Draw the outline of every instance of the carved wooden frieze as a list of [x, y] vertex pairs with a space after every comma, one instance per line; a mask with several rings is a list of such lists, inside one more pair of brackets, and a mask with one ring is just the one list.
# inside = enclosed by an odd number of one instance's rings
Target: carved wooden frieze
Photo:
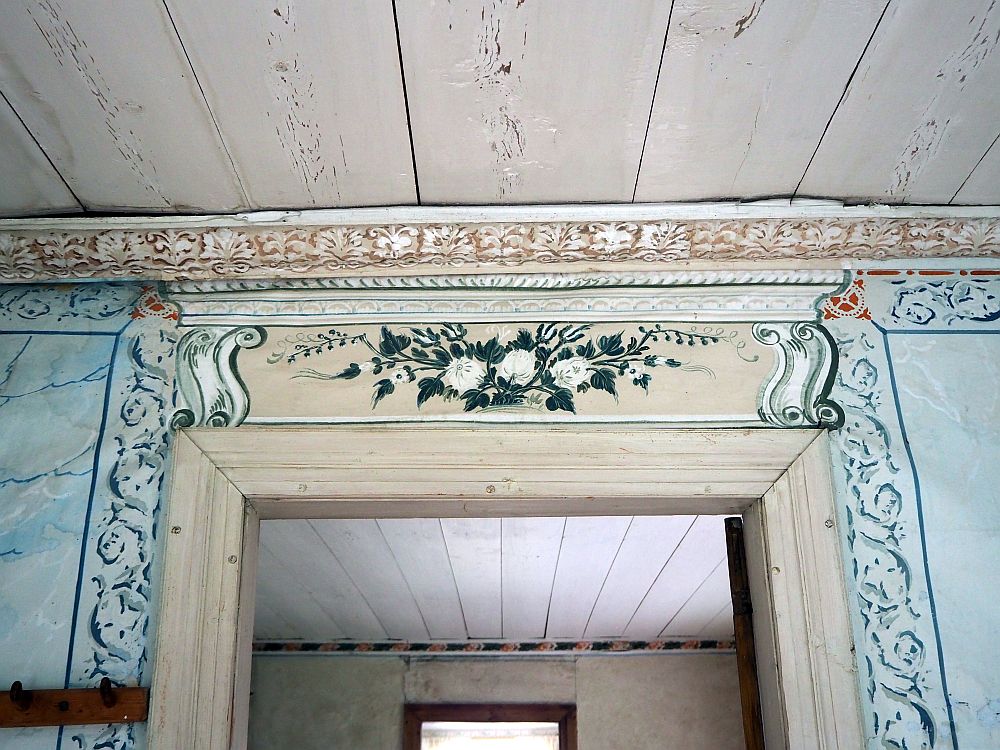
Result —
[[543, 271], [557, 264], [567, 267], [649, 267], [655, 264], [735, 262], [754, 260], [796, 260], [1000, 257], [1000, 218], [774, 218], [576, 222], [416, 222], [408, 224], [346, 224], [292, 227], [259, 219], [252, 223], [233, 218], [191, 227], [191, 220], [170, 228], [161, 222], [145, 230], [135, 221], [127, 229], [49, 222], [43, 231], [21, 223], [0, 225], [0, 280], [20, 282], [60, 279], [133, 278], [164, 280], [313, 278], [352, 274], [517, 269]]

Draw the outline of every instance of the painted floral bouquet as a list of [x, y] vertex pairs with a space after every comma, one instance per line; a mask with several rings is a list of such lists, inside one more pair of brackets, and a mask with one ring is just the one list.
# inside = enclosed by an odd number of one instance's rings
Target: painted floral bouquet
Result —
[[686, 332], [657, 325], [637, 327], [638, 334], [625, 341], [625, 331], [588, 339], [589, 325], [539, 324], [533, 332], [523, 327], [505, 344], [498, 335], [486, 341], [469, 341], [464, 325], [445, 323], [436, 328], [409, 328], [398, 334], [383, 325], [378, 342], [373, 344], [367, 333], [351, 334], [332, 329], [295, 345], [286, 360], [290, 363], [342, 347], [362, 345], [372, 353], [366, 361], [354, 362], [338, 373], [325, 373], [308, 368], [293, 376], [323, 379], [353, 379], [365, 374], [386, 375], [374, 383], [372, 408], [402, 385], [416, 382], [416, 403], [418, 408], [431, 399], [463, 400], [465, 412], [517, 406], [575, 413], [574, 395], [594, 388], [618, 398], [618, 380], [623, 379], [647, 392], [652, 376], [647, 370], [658, 367], [681, 368], [711, 373], [710, 369], [652, 353], [652, 346], [657, 343], [692, 346], [716, 344], [721, 337], [707, 333]]

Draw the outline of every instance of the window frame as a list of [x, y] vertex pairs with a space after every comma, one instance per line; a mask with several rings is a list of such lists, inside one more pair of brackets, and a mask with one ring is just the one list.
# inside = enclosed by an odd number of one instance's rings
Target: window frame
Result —
[[403, 750], [421, 750], [421, 728], [423, 723], [433, 721], [464, 722], [534, 722], [557, 723], [559, 727], [559, 750], [577, 750], [576, 706], [572, 704], [528, 703], [492, 704], [477, 703], [473, 704], [455, 703], [439, 704], [409, 703], [404, 705], [403, 734]]

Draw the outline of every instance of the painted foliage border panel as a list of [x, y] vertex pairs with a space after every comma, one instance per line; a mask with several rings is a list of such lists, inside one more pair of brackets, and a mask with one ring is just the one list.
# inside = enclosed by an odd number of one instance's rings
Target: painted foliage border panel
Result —
[[859, 646], [862, 691], [866, 698], [866, 722], [880, 747], [959, 747], [953, 702], [962, 700], [949, 691], [947, 670], [934, 603], [934, 589], [923, 530], [923, 499], [895, 396], [890, 341], [892, 337], [930, 332], [975, 334], [995, 330], [1000, 317], [1000, 273], [996, 270], [919, 270], [873, 269], [856, 271], [848, 288], [825, 304], [823, 314], [839, 349], [840, 363], [832, 395], [845, 411], [845, 426], [832, 433], [833, 465], [844, 468], [839, 483], [846, 560], [852, 561], [856, 638]]
[[[589, 442], [593, 448], [587, 462], [590, 478], [613, 476], [632, 513], [684, 512], [696, 504], [702, 512], [724, 513], [744, 510], [760, 500], [764, 509], [763, 547], [775, 563], [766, 572], [775, 619], [774, 636], [785, 683], [781, 696], [791, 740], [814, 726], [813, 746], [855, 750], [863, 744], [846, 597], [840, 563], [832, 491], [825, 459], [827, 434], [801, 430], [683, 431], [656, 428], [546, 430], [483, 428], [472, 430], [429, 426], [418, 429], [363, 427], [288, 428], [246, 427], [235, 430], [190, 430], [179, 434], [169, 508], [163, 616], [158, 636], [149, 743], [154, 750], [195, 747], [216, 750], [244, 747], [251, 647], [253, 557], [259, 518], [289, 517], [488, 515], [564, 515], [588, 508], [590, 513], [619, 513], [619, 502], [595, 501], [592, 486], [583, 500], [574, 500], [556, 475], [554, 483], [545, 476], [554, 454], [572, 462], [576, 443]], [[473, 437], [485, 433], [512, 442], [527, 432], [538, 445], [534, 465], [517, 468], [536, 477], [534, 484], [522, 483], [502, 453], [485, 455], [497, 479], [474, 484], [442, 480], [434, 501], [410, 498], [380, 503], [384, 489], [345, 475], [340, 465], [330, 463], [328, 449], [338, 445], [343, 458], [371, 456], [371, 447], [392, 439], [403, 453], [422, 447], [432, 432], [453, 466], [485, 458]], [[773, 469], [759, 470], [761, 453], [770, 457], [768, 463], [790, 468], [761, 502], [755, 489], [737, 498], [706, 485], [701, 500], [664, 499], [661, 484], [632, 483], [620, 457], [657, 455], [664, 464], [681, 455], [678, 471], [689, 469], [692, 455], [721, 474], [734, 470], [733, 457], [747, 456], [737, 470], [774, 477]], [[429, 485], [447, 468], [430, 463], [424, 469]], [[263, 467], [267, 474], [246, 487], [243, 476]], [[295, 475], [307, 468], [319, 481], [303, 483]], [[734, 441], [750, 449], [733, 453]]]
[[[0, 286], [0, 328], [5, 335], [103, 337], [113, 340], [112, 354], [106, 366], [102, 421], [94, 426], [94, 454], [90, 493], [85, 499], [78, 565], [70, 622], [71, 635], [66, 656], [65, 687], [95, 687], [104, 676], [118, 685], [150, 684], [150, 635], [155, 629], [158, 598], [154, 587], [159, 571], [157, 522], [172, 436], [167, 426], [172, 404], [174, 348], [177, 341], [176, 310], [163, 305], [152, 288], [126, 282], [105, 285], [29, 286]], [[58, 728], [57, 743], [73, 743], [81, 747], [130, 748], [141, 742], [147, 728], [142, 723]]]

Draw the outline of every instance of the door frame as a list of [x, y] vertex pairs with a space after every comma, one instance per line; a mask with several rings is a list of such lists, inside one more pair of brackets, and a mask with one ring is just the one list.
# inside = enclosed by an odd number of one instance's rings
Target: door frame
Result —
[[745, 520], [765, 729], [769, 747], [853, 750], [863, 746], [857, 675], [826, 432], [801, 429], [682, 429], [660, 425], [423, 425], [242, 426], [236, 429], [188, 429], [177, 432], [168, 504], [161, 598], [151, 695], [149, 743], [152, 750], [243, 750], [247, 742], [251, 654], [259, 523], [272, 518], [339, 518], [709, 514], [742, 514]]

